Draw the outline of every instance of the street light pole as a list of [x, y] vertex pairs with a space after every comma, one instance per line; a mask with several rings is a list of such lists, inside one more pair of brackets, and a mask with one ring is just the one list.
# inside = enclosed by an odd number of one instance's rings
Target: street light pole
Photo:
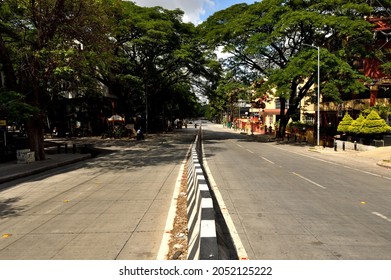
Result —
[[320, 144], [320, 47], [318, 47], [320, 46], [316, 47], [318, 52], [318, 72], [317, 76], [318, 80], [317, 99], [317, 146], [321, 145]]
[[321, 145], [320, 144], [320, 47], [318, 46], [303, 44], [304, 45], [311, 47], [316, 48], [318, 52], [318, 57], [317, 62], [318, 66], [317, 73], [317, 82], [318, 86], [317, 91], [317, 146]]

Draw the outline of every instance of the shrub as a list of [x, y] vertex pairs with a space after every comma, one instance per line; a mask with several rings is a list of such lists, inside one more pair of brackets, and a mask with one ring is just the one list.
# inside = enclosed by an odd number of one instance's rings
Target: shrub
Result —
[[352, 122], [348, 129], [348, 132], [355, 134], [360, 134], [361, 129], [363, 121], [365, 120], [364, 116], [360, 114], [360, 115], [357, 119]]
[[363, 122], [360, 131], [360, 133], [365, 134], [371, 134], [369, 135], [380, 134], [385, 133], [391, 130], [391, 128], [385, 121], [385, 120], [380, 117], [378, 113], [374, 110], [370, 112], [370, 113]]
[[353, 118], [346, 112], [342, 120], [339, 124], [336, 131], [344, 133], [349, 132], [349, 128], [353, 121]]

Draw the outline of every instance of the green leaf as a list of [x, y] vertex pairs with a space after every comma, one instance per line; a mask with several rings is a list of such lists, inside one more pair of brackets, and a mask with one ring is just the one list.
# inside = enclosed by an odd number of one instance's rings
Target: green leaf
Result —
[[352, 122], [348, 129], [348, 132], [355, 134], [360, 134], [362, 125], [365, 119], [363, 115], [360, 114], [358, 118]]
[[360, 131], [360, 133], [365, 134], [370, 134], [372, 135], [385, 133], [391, 131], [391, 127], [387, 125], [387, 124], [384, 119], [380, 118], [379, 114], [374, 110], [372, 110], [370, 114], [366, 117], [362, 124]]
[[346, 112], [342, 120], [339, 124], [337, 128], [338, 133], [339, 132], [343, 132], [344, 133], [349, 132], [349, 128], [353, 121], [353, 118], [348, 114], [350, 113]]

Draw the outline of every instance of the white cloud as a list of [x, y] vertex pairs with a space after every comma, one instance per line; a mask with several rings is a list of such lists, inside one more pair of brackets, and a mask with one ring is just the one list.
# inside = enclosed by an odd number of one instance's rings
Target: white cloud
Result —
[[229, 52], [224, 52], [224, 48], [223, 46], [219, 46], [216, 50], [215, 52], [217, 56], [218, 59], [226, 59], [233, 56], [231, 55], [233, 54], [227, 53]]
[[172, 10], [178, 8], [182, 10], [185, 14], [183, 20], [185, 22], [191, 22], [195, 24], [199, 24], [201, 22], [201, 18], [208, 10], [212, 8], [215, 4], [214, 0], [132, 0], [139, 6], [150, 7], [159, 6], [168, 9]]

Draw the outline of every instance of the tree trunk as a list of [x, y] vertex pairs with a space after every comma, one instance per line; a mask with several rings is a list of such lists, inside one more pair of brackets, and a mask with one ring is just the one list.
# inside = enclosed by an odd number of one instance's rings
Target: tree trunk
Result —
[[[33, 114], [26, 122], [26, 128], [30, 149], [35, 152], [35, 156], [36, 160], [45, 160], [44, 143], [44, 115], [41, 110], [43, 110], [41, 105], [46, 103], [42, 97], [39, 85], [39, 79], [33, 76], [32, 79], [32, 94], [27, 95], [27, 100], [29, 104], [41, 109], [39, 112]], [[36, 65], [36, 66], [31, 69], [38, 69], [38, 62], [34, 57], [32, 65]]]
[[280, 138], [284, 139], [285, 135], [286, 126], [287, 126], [290, 116], [288, 116], [284, 113], [286, 112], [281, 112], [281, 116], [278, 129], [278, 133], [277, 137]]
[[36, 116], [28, 120], [26, 124], [26, 127], [28, 138], [30, 150], [34, 151], [36, 160], [45, 160], [44, 143], [44, 129], [43, 120], [39, 118], [41, 117]]
[[5, 79], [4, 84], [5, 88], [11, 89], [12, 90], [16, 90], [17, 86], [17, 84], [15, 74], [9, 54], [9, 53], [4, 43], [2, 36], [0, 34], [0, 61], [2, 61], [3, 67], [3, 69], [5, 73]]
[[285, 128], [289, 119], [287, 119], [287, 117], [285, 113], [286, 105], [286, 99], [282, 97], [280, 97], [280, 118], [279, 122], [278, 129], [276, 132], [276, 137], [279, 138], [284, 138], [285, 134]]

